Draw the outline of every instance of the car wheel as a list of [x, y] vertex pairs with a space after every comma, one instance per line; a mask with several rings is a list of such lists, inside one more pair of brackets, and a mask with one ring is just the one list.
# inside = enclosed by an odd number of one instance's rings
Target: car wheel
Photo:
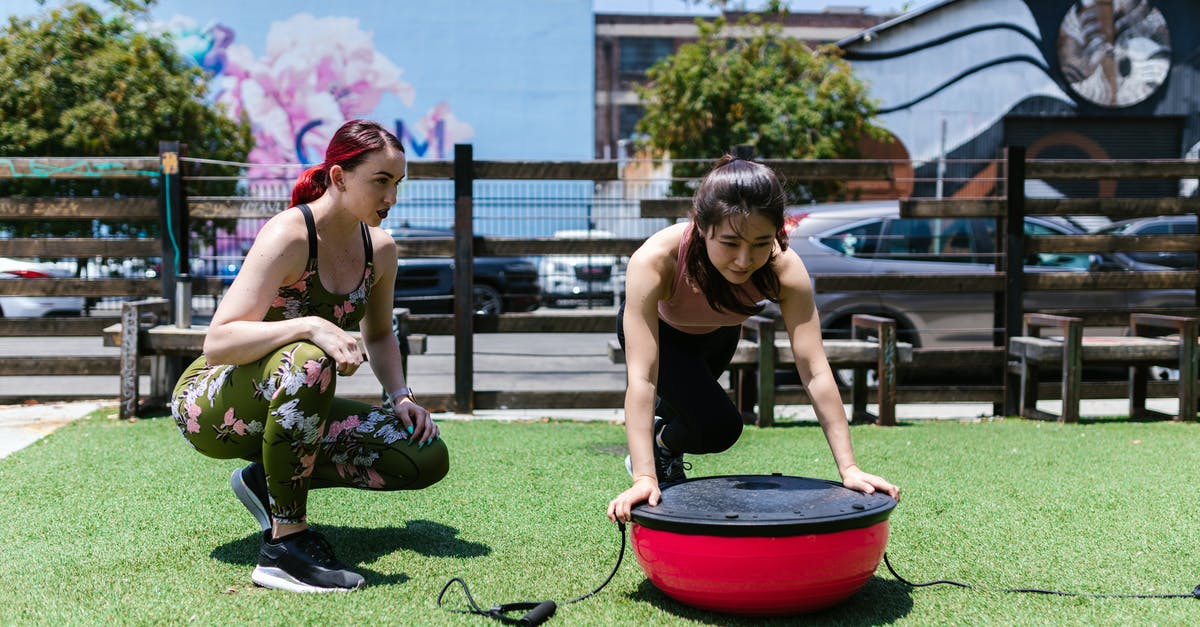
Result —
[[502, 296], [498, 290], [491, 286], [483, 284], [475, 284], [472, 289], [473, 293], [473, 301], [474, 311], [476, 315], [487, 316], [497, 316], [503, 312], [503, 301]]

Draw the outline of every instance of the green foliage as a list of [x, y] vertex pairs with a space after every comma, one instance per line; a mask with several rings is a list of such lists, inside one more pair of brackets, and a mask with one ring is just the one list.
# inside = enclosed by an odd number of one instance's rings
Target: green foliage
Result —
[[[29, 16], [11, 16], [0, 34], [0, 114], [0, 157], [118, 157], [158, 155], [159, 140], [179, 140], [188, 147], [188, 153], [226, 161], [244, 161], [253, 143], [248, 120], [235, 121], [206, 101], [207, 77], [179, 54], [168, 36], [139, 31], [135, 26], [154, 0], [109, 0], [110, 9], [104, 12], [79, 0]], [[99, 180], [19, 179], [0, 182], [0, 196], [81, 196], [158, 195], [156, 179], [125, 181]], [[16, 223], [0, 225], [15, 235], [45, 235], [48, 227], [57, 235], [90, 234], [91, 225]], [[234, 169], [222, 173], [208, 169], [205, 174], [234, 174]], [[123, 225], [113, 225], [117, 233], [127, 232]], [[144, 230], [148, 225], [134, 225], [134, 230]]]
[[[749, 144], [758, 158], [830, 159], [855, 157], [858, 140], [865, 135], [883, 137], [883, 130], [869, 122], [876, 110], [863, 83], [856, 79], [835, 46], [825, 46], [814, 51], [799, 40], [783, 36], [780, 23], [749, 14], [730, 28], [723, 16], [710, 21], [698, 20], [699, 40], [682, 45], [674, 55], [661, 60], [648, 71], [649, 83], [636, 89], [645, 105], [645, 114], [636, 127], [648, 147], [677, 159], [704, 159], [704, 164], [676, 164], [676, 177], [697, 177], [709, 168], [710, 163], [736, 145]], [[789, 189], [797, 201], [829, 195], [837, 191], [829, 186], [806, 188], [794, 185]], [[684, 193], [680, 186], [673, 193]]]

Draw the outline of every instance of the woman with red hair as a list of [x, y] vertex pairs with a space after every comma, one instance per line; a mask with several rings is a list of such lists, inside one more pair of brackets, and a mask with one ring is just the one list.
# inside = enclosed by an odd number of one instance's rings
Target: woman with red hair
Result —
[[[350, 590], [363, 586], [364, 578], [336, 559], [326, 538], [308, 527], [307, 496], [310, 489], [336, 487], [382, 490], [420, 489], [436, 483], [448, 472], [448, 452], [428, 411], [417, 403], [405, 380], [398, 341], [391, 327], [397, 251], [393, 239], [379, 227], [396, 201], [396, 188], [407, 170], [403, 147], [395, 136], [374, 122], [352, 119], [333, 135], [322, 163], [303, 172], [294, 186], [291, 207], [269, 220], [259, 232], [237, 276], [213, 316], [201, 356], [185, 370], [175, 389], [171, 412], [186, 440], [202, 454], [219, 459], [242, 458], [252, 463], [233, 472], [231, 483], [235, 494], [263, 529], [258, 560], [251, 579], [260, 586], [302, 592]], [[386, 394], [380, 407], [334, 397], [337, 375], [352, 375], [367, 357]], [[362, 346], [347, 332], [357, 327], [361, 330]]]

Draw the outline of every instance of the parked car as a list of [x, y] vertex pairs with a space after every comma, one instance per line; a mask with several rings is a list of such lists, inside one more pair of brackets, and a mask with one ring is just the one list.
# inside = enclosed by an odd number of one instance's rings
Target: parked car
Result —
[[[1197, 233], [1197, 220], [1195, 215], [1159, 216], [1131, 219], [1115, 222], [1097, 231], [1098, 233], [1117, 235], [1169, 235], [1180, 234], [1193, 235]], [[1197, 256], [1195, 252], [1152, 252], [1115, 253], [1115, 256], [1127, 257], [1138, 262], [1151, 263], [1178, 269], [1197, 269]]]
[[[900, 218], [897, 200], [789, 208], [786, 219], [790, 245], [801, 257], [811, 275], [854, 274], [966, 274], [994, 272], [996, 221], [984, 218]], [[992, 292], [928, 292], [876, 290], [870, 291], [820, 292], [815, 296], [825, 338], [848, 338], [851, 315], [862, 312], [896, 319], [898, 339], [918, 347], [991, 345], [995, 312]], [[1047, 291], [1031, 290], [1025, 293], [1026, 306], [1031, 309], [1113, 310], [1118, 309], [1191, 306], [1193, 297], [1191, 290], [1093, 290]], [[1026, 258], [1026, 272], [1164, 270], [1168, 268], [1113, 255], [1039, 253]], [[1030, 217], [1025, 218], [1025, 234], [1043, 235], [1084, 233], [1061, 217]]]
[[[536, 310], [542, 304], [537, 265], [524, 257], [476, 257], [473, 261], [473, 306], [477, 315], [493, 316], [506, 312], [522, 312]], [[396, 307], [406, 307], [414, 314], [454, 313], [454, 259], [449, 257], [431, 257], [427, 258], [402, 258], [398, 260], [394, 302]], [[392, 238], [453, 238], [452, 229], [420, 228], [389, 228]]]
[[[574, 306], [582, 303], [593, 304], [615, 305], [623, 292], [625, 276], [625, 261], [614, 255], [546, 255], [541, 258], [538, 270], [544, 303], [550, 306]], [[611, 239], [615, 236], [609, 231], [594, 230], [561, 230], [554, 233], [555, 239]]]
[[[84, 304], [84, 297], [54, 296], [18, 296], [0, 296], [0, 317], [35, 317], [58, 316], [81, 316]], [[64, 278], [74, 276], [69, 272], [48, 264], [31, 262], [8, 258], [0, 258], [0, 280], [40, 279], [47, 278]]]

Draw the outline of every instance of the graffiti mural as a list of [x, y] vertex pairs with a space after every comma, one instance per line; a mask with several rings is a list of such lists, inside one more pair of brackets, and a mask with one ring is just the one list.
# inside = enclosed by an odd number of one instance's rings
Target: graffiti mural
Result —
[[[256, 144], [248, 159], [255, 164], [310, 164], [320, 162], [331, 135], [345, 120], [370, 116], [387, 124], [389, 117], [378, 109], [385, 95], [392, 95], [407, 107], [413, 104], [416, 87], [404, 79], [404, 70], [376, 49], [372, 33], [363, 30], [358, 19], [348, 17], [318, 18], [303, 12], [272, 24], [265, 41], [265, 54], [256, 56], [249, 46], [239, 43], [234, 29], [221, 23], [201, 28], [188, 18], [175, 18], [165, 27], [176, 36], [181, 51], [212, 76], [212, 99], [235, 118], [244, 114], [251, 121]], [[472, 125], [456, 118], [449, 102], [438, 102], [417, 121], [391, 116], [394, 129], [412, 156], [438, 159], [449, 158], [448, 148], [474, 137]], [[278, 176], [272, 168], [257, 167], [248, 172], [251, 179]]]
[[[1193, 104], [1200, 95], [1200, 31], [1185, 27], [1200, 18], [1200, 4], [1190, 0], [960, 0], [935, 3], [840, 42], [856, 73], [867, 82], [880, 105], [880, 121], [901, 145], [891, 150], [910, 155], [914, 163], [914, 196], [975, 196], [996, 194], [997, 164], [1005, 145], [1024, 145], [1030, 158], [1194, 158], [1200, 151], [1200, 117]], [[1039, 195], [1060, 196], [1094, 192], [1104, 195], [1161, 194], [1161, 186], [1113, 187], [1083, 191], [1077, 186], [1057, 183], [1038, 188]], [[1196, 182], [1183, 182], [1180, 193], [1196, 194]]]

